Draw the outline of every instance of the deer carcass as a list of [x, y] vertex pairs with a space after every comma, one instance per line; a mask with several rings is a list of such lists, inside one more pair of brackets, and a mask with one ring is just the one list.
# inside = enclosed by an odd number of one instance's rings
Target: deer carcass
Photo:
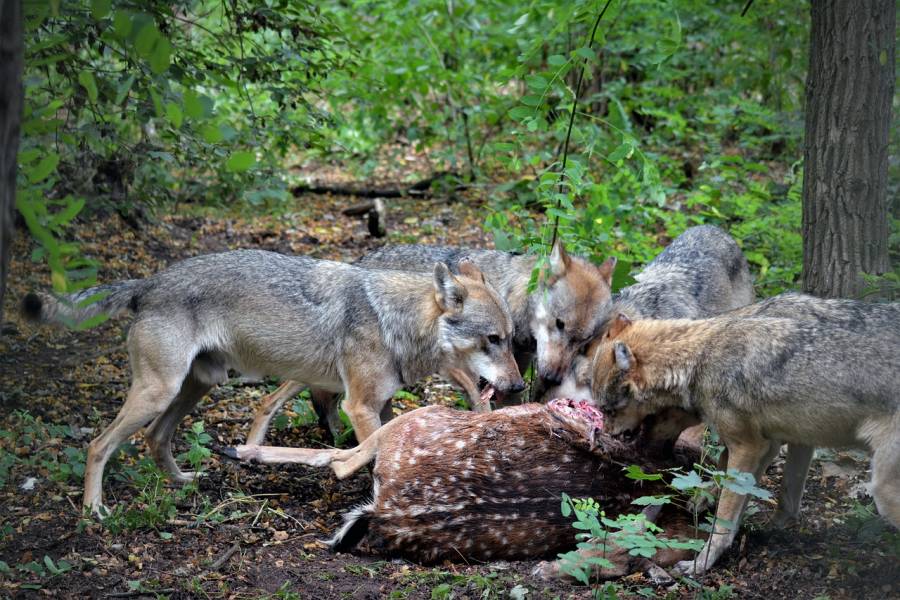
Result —
[[[547, 404], [526, 404], [479, 415], [432, 405], [412, 411], [388, 422], [356, 448], [317, 450], [241, 445], [226, 452], [234, 458], [269, 463], [300, 463], [315, 466], [330, 466], [339, 478], [347, 477], [375, 458], [373, 500], [347, 513], [344, 525], [330, 542], [333, 549], [346, 552], [365, 538], [372, 549], [426, 563], [448, 560], [536, 559], [575, 549], [576, 540], [571, 518], [563, 517], [560, 510], [562, 492], [574, 498], [594, 498], [608, 516], [637, 511], [631, 500], [660, 491], [653, 482], [639, 482], [626, 478], [622, 468], [635, 463], [655, 469], [675, 466], [676, 458], [641, 456], [640, 448], [617, 440], [604, 433], [602, 415], [588, 403], [556, 399]], [[681, 534], [688, 519], [681, 515], [666, 513], [674, 508], [666, 506], [659, 523], [677, 525]], [[620, 569], [610, 575], [622, 574], [635, 568], [635, 561], [622, 552]], [[658, 564], [671, 563], [684, 557], [682, 551], [655, 557]], [[541, 574], [553, 576], [558, 573], [553, 564], [545, 564]], [[682, 456], [682, 463], [692, 464], [696, 455]]]

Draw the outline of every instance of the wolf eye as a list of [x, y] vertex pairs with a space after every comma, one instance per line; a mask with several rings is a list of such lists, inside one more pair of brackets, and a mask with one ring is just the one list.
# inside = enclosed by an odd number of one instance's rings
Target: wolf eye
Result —
[[563, 331], [565, 328], [565, 324], [562, 320], [558, 319], [556, 319], [556, 326], [559, 331]]
[[497, 345], [500, 343], [500, 339], [498, 335], [489, 335], [487, 338], [489, 343], [493, 345]]

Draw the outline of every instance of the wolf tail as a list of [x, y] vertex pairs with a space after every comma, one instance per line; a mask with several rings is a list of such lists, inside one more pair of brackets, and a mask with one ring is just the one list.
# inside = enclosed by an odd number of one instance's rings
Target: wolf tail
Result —
[[146, 287], [146, 280], [135, 279], [97, 286], [60, 297], [46, 293], [28, 293], [24, 298], [21, 305], [22, 315], [28, 320], [34, 322], [54, 322], [73, 326], [99, 315], [116, 316], [127, 310], [137, 310], [137, 298]]
[[356, 547], [368, 533], [374, 507], [374, 502], [358, 506], [354, 508], [344, 516], [344, 524], [331, 540], [326, 542], [333, 552], [347, 552]]

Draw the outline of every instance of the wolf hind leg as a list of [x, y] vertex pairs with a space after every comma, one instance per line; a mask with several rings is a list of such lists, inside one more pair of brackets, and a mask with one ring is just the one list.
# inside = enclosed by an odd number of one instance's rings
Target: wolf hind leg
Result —
[[287, 400], [293, 397], [303, 389], [304, 384], [290, 380], [284, 382], [273, 392], [263, 398], [257, 411], [246, 441], [246, 445], [261, 445], [269, 428], [271, 421]]
[[900, 530], [900, 420], [895, 418], [896, 426], [881, 440], [881, 444], [875, 446], [872, 462], [872, 473], [871, 489], [879, 513], [896, 528]]
[[814, 447], [795, 444], [789, 444], [783, 474], [783, 479], [777, 509], [772, 521], [776, 526], [782, 526], [792, 521], [796, 521], [799, 517], [801, 502], [809, 469], [814, 452]]
[[[83, 504], [98, 516], [103, 516], [102, 483], [105, 466], [114, 451], [133, 434], [165, 412], [174, 401], [189, 370], [194, 350], [179, 340], [179, 331], [185, 331], [176, 323], [170, 322], [168, 327], [158, 327], [157, 323], [140, 322], [133, 324], [128, 341], [130, 360], [133, 373], [132, 384], [125, 402], [113, 421], [89, 444], [86, 462]], [[169, 339], [177, 341], [163, 346], [159, 346], [159, 341]]]
[[196, 477], [195, 473], [181, 471], [172, 455], [172, 440], [174, 433], [178, 426], [212, 387], [209, 383], [202, 381], [191, 372], [185, 379], [175, 400], [167, 409], [150, 424], [145, 432], [145, 438], [153, 458], [158, 467], [168, 473], [171, 480], [178, 483], [188, 483]]

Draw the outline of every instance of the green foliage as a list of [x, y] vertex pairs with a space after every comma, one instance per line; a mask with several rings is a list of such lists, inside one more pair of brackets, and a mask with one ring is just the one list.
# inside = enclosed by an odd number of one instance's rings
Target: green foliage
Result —
[[288, 195], [283, 163], [289, 149], [315, 144], [328, 117], [316, 105], [317, 84], [328, 72], [352, 60], [340, 33], [313, 3], [299, 0], [240, 1], [194, 0], [174, 3], [157, 0], [135, 4], [124, 0], [26, 3], [25, 104], [17, 206], [42, 249], [40, 257], [49, 260], [56, 292], [69, 292], [93, 284], [97, 264], [80, 256], [77, 245], [64, 241], [63, 228], [85, 208], [113, 210], [129, 215], [136, 203], [143, 206], [180, 199], [216, 201], [238, 199], [254, 204], [281, 200]]
[[606, 557], [619, 550], [626, 551], [629, 555], [650, 558], [661, 548], [686, 548], [699, 550], [704, 543], [700, 540], [682, 540], [665, 538], [657, 535], [663, 531], [642, 513], [620, 515], [614, 519], [608, 518], [594, 498], [574, 499], [563, 493], [561, 507], [562, 516], [567, 517], [574, 515], [573, 527], [581, 532], [576, 535], [578, 550], [559, 555], [561, 569], [585, 585], [589, 584], [593, 573], [613, 568], [614, 564]]
[[79, 446], [67, 445], [63, 442], [78, 439], [69, 425], [49, 424], [25, 411], [15, 411], [12, 416], [9, 430], [0, 430], [0, 487], [5, 486], [13, 473], [21, 477], [42, 476], [59, 483], [76, 482], [83, 478], [85, 463], [85, 451]]

